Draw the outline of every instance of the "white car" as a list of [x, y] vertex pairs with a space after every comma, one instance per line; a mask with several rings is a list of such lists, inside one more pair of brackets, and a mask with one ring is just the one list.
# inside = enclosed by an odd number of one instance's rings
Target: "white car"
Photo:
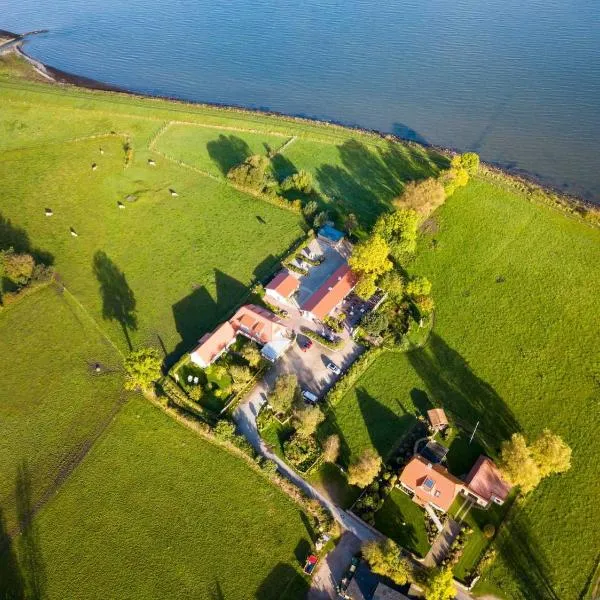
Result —
[[313, 403], [311, 404], [316, 404], [318, 401], [318, 397], [314, 394], [311, 392], [307, 390], [302, 390], [302, 395], [306, 402]]
[[341, 374], [341, 370], [337, 365], [332, 362], [330, 362], [327, 364], [327, 368], [334, 373], [334, 374], [339, 375]]

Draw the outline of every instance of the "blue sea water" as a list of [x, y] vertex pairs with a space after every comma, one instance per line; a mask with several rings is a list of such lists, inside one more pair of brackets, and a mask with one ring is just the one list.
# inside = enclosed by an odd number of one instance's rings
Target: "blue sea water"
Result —
[[19, 32], [47, 27], [49, 33], [31, 38], [26, 51], [56, 68], [137, 91], [198, 101], [232, 104], [328, 119], [397, 134], [433, 144], [479, 152], [485, 160], [530, 172], [549, 184], [600, 203], [600, 3], [596, 0], [321, 0], [226, 0], [0, 0], [0, 28]]

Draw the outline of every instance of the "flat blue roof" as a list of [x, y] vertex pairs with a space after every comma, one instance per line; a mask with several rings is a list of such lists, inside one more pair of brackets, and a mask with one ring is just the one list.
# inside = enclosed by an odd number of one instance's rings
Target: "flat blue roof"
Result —
[[334, 242], [339, 242], [344, 237], [344, 233], [340, 231], [329, 225], [326, 225], [320, 229], [318, 233], [319, 236], [324, 237]]

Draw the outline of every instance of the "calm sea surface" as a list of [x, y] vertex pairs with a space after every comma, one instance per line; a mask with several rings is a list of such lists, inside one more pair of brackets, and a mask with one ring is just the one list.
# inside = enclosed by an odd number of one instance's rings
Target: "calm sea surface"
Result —
[[548, 183], [600, 203], [600, 0], [303, 0], [78, 0], [0, 0], [0, 28], [19, 32], [46, 27], [51, 32], [31, 39], [26, 48], [33, 56], [60, 69], [138, 91], [199, 101], [235, 104], [333, 120], [394, 133], [429, 143], [479, 152], [484, 159], [535, 174]]

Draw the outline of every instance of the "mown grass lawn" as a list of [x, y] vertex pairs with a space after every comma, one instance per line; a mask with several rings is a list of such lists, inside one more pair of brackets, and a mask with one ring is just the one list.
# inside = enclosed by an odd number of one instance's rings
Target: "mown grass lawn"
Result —
[[416, 505], [409, 496], [400, 490], [394, 489], [387, 497], [382, 508], [375, 513], [375, 527], [400, 545], [421, 557], [425, 557], [430, 548], [425, 525], [425, 517], [423, 509]]
[[[16, 499], [23, 475], [27, 471], [32, 501], [38, 503], [47, 492], [60, 485], [87, 447], [105, 425], [111, 414], [125, 397], [122, 388], [121, 358], [91, 320], [68, 295], [59, 293], [57, 287], [51, 286], [37, 291], [0, 312], [0, 354], [2, 358], [2, 373], [0, 379], [0, 511], [4, 513], [5, 527], [13, 530], [19, 519]], [[95, 363], [102, 365], [102, 373], [95, 373]]]
[[304, 598], [308, 586], [300, 572], [309, 547], [310, 534], [299, 507], [241, 460], [199, 438], [143, 399], [136, 397], [125, 405], [114, 422], [51, 503], [39, 514], [34, 527], [22, 541], [15, 542], [25, 580], [32, 575], [26, 565], [36, 569], [44, 599], [135, 598], [139, 600], [159, 598], [205, 598], [252, 599]]
[[[546, 597], [549, 589], [562, 598], [578, 597], [595, 565], [600, 528], [599, 511], [593, 482], [597, 479], [595, 436], [600, 424], [600, 415], [596, 408], [600, 395], [597, 379], [598, 290], [600, 286], [600, 232], [480, 179], [448, 200], [436, 216], [440, 231], [424, 238], [411, 270], [431, 278], [437, 307], [435, 328], [425, 349], [404, 354], [386, 354], [378, 360], [334, 410], [336, 421], [352, 454], [370, 443], [384, 456], [402, 429], [400, 424], [415, 407], [422, 412], [431, 404], [441, 405], [468, 432], [480, 421], [476, 442], [492, 454], [513, 431], [523, 430], [531, 439], [547, 427], [564, 437], [573, 450], [572, 468], [568, 473], [547, 479], [533, 492], [498, 543], [500, 558], [484, 579], [481, 586], [500, 588], [506, 597]], [[370, 410], [361, 409], [361, 397], [370, 401]]]

